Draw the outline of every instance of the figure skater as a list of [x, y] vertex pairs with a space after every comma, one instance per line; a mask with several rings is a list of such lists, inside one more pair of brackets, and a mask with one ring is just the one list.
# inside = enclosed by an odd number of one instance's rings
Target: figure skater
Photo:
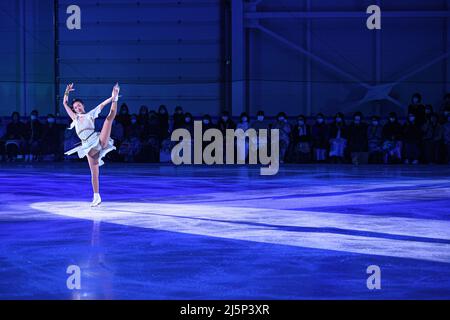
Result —
[[[117, 112], [117, 104], [120, 88], [118, 84], [113, 87], [112, 96], [103, 102], [95, 108], [87, 113], [85, 112], [83, 100], [79, 99], [74, 99], [71, 106], [68, 103], [69, 96], [70, 92], [74, 91], [73, 83], [67, 86], [65, 92], [63, 102], [66, 111], [72, 120], [69, 130], [75, 128], [77, 134], [81, 141], [81, 145], [66, 152], [65, 155], [71, 155], [77, 151], [79, 158], [87, 157], [91, 173], [92, 185], [94, 195], [91, 205], [93, 207], [98, 206], [101, 202], [101, 198], [99, 192], [99, 167], [104, 164], [102, 158], [109, 152], [116, 149], [113, 143], [114, 141], [110, 138], [111, 132], [112, 124]], [[111, 108], [109, 113], [104, 122], [101, 132], [96, 132], [94, 122], [104, 107], [111, 102]]]

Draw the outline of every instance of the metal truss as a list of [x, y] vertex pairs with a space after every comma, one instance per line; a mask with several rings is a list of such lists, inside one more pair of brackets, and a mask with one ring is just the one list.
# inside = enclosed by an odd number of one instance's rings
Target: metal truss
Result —
[[[381, 33], [374, 29], [376, 40], [376, 58], [375, 56], [376, 69], [375, 84], [371, 84], [364, 81], [359, 77], [344, 70], [335, 64], [325, 59], [312, 51], [310, 47], [311, 37], [311, 32], [310, 21], [313, 19], [367, 18], [366, 12], [344, 11], [335, 12], [329, 11], [314, 12], [310, 11], [311, 4], [311, 0], [307, 1], [307, 11], [287, 12], [262, 12], [257, 10], [262, 0], [258, 0], [250, 2], [242, 2], [242, 0], [233, 0], [234, 3], [233, 10], [235, 14], [242, 4], [242, 11], [239, 15], [243, 19], [242, 24], [235, 32], [241, 28], [245, 31], [245, 29], [253, 29], [258, 30], [263, 33], [288, 47], [309, 58], [309, 60], [321, 65], [341, 77], [349, 80], [362, 87], [366, 92], [364, 97], [347, 105], [344, 111], [349, 110], [367, 102], [383, 100], [386, 100], [404, 109], [407, 105], [389, 95], [395, 86], [437, 63], [448, 58], [450, 54], [450, 47], [448, 35], [450, 34], [450, 10], [434, 11], [382, 11], [382, 18], [439, 18], [446, 19], [447, 25], [444, 36], [447, 44], [444, 53], [430, 60], [417, 65], [413, 66], [410, 71], [400, 76], [394, 81], [387, 83], [382, 83], [381, 74], [381, 52], [380, 48], [381, 42]], [[261, 24], [261, 20], [274, 19], [300, 19], [305, 20], [307, 24], [306, 47], [293, 42], [282, 35]], [[307, 95], [307, 112], [311, 112], [311, 87], [309, 83]], [[447, 63], [447, 68], [446, 81], [448, 81], [450, 69]], [[307, 83], [310, 82], [310, 65], [309, 67]], [[450, 0], [447, 0], [448, 6], [450, 9]], [[233, 57], [238, 58], [235, 54], [239, 53], [235, 51]], [[239, 65], [246, 64], [242, 60]], [[234, 23], [240, 23], [234, 18]], [[241, 51], [246, 48], [240, 47]], [[446, 87], [448, 90], [448, 82]]]

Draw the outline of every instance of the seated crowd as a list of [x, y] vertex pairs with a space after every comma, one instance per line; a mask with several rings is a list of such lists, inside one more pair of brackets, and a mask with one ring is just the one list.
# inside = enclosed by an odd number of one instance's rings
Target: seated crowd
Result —
[[[259, 111], [253, 120], [247, 113], [242, 113], [238, 119], [232, 119], [228, 112], [223, 112], [215, 124], [211, 115], [205, 114], [201, 119], [204, 131], [210, 128], [216, 128], [225, 133], [225, 129], [278, 129], [280, 141], [280, 161], [292, 163], [348, 163], [359, 164], [374, 163], [439, 164], [450, 163], [450, 94], [446, 95], [440, 110], [435, 111], [432, 106], [422, 104], [421, 94], [414, 94], [405, 119], [401, 121], [395, 112], [391, 112], [385, 120], [374, 114], [366, 120], [361, 112], [354, 113], [351, 119], [346, 119], [340, 111], [329, 120], [322, 112], [310, 118], [300, 115], [294, 119], [289, 119], [285, 113], [281, 112], [272, 120], [266, 119], [263, 111]], [[145, 106], [141, 107], [138, 114], [130, 114], [126, 104], [122, 104], [113, 125], [111, 136], [114, 140], [117, 151], [108, 155], [109, 161], [126, 162], [170, 162], [170, 151], [175, 143], [170, 141], [171, 131], [182, 127], [193, 133], [193, 125], [194, 117], [179, 106], [175, 108], [174, 114], [171, 118], [165, 106], [161, 105], [157, 111], [150, 110]], [[58, 119], [50, 113], [43, 122], [39, 118], [38, 112], [34, 110], [27, 121], [22, 122], [19, 113], [14, 112], [8, 121], [0, 118], [0, 161], [13, 161], [22, 160], [26, 162], [47, 160], [60, 161], [77, 158], [76, 154], [70, 157], [64, 156], [64, 151], [72, 148], [79, 140], [74, 130], [66, 130], [68, 126], [68, 118]]]

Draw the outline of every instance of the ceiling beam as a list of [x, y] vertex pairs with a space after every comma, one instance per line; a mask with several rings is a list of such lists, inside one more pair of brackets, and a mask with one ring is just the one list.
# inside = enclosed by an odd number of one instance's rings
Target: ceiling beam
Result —
[[[244, 15], [246, 19], [290, 19], [294, 18], [303, 19], [315, 19], [338, 18], [367, 18], [368, 14], [364, 11], [326, 11], [308, 12], [304, 11], [282, 12], [267, 12], [247, 11]], [[450, 18], [450, 10], [447, 11], [443, 10], [441, 11], [382, 11], [381, 14], [383, 18]]]

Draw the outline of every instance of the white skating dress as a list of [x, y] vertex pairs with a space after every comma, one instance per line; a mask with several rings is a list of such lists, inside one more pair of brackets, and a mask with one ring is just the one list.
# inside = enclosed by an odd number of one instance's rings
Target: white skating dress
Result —
[[83, 114], [76, 114], [76, 118], [72, 122], [68, 129], [72, 129], [75, 128], [77, 134], [81, 141], [81, 145], [78, 146], [64, 153], [69, 156], [77, 151], [79, 158], [83, 158], [93, 149], [99, 151], [99, 166], [102, 166], [104, 163], [102, 159], [107, 153], [111, 151], [116, 149], [113, 139], [109, 138], [108, 143], [105, 148], [102, 148], [99, 137], [100, 133], [95, 131], [95, 120], [101, 112], [101, 104], [94, 109], [87, 113]]

